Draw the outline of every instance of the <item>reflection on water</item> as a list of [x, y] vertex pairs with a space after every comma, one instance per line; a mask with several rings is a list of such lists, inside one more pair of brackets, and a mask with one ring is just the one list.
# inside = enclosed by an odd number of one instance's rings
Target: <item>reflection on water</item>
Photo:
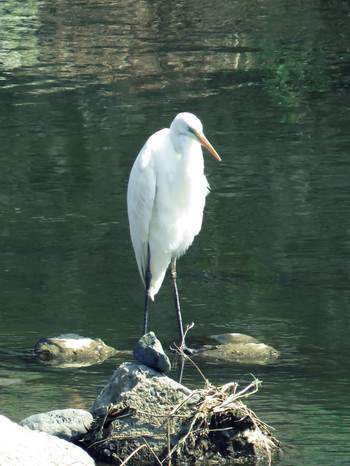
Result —
[[[270, 366], [233, 366], [201, 362], [201, 368], [212, 383], [247, 382], [250, 372], [263, 381], [263, 387], [250, 404], [262, 418], [277, 429], [276, 436], [295, 448], [286, 452], [284, 464], [343, 464], [348, 457], [349, 309], [349, 108], [349, 5], [345, 2], [243, 2], [73, 1], [1, 1], [0, 6], [1, 163], [0, 184], [1, 265], [0, 270], [1, 319], [0, 412], [17, 420], [35, 412], [70, 406], [88, 408], [119, 361], [106, 361], [102, 366], [64, 371], [40, 366], [30, 352], [39, 337], [72, 331], [101, 339], [119, 349], [131, 349], [141, 332], [143, 292], [129, 238], [126, 211], [126, 186], [131, 165], [147, 135], [168, 124], [178, 111], [189, 110], [200, 116], [207, 135], [224, 160], [220, 165], [206, 157], [206, 170], [212, 190], [207, 203], [203, 229], [186, 256], [178, 262], [179, 282], [185, 322], [197, 322], [193, 334], [200, 335], [237, 331], [257, 337], [283, 352], [280, 361]], [[166, 281], [151, 308], [150, 324], [166, 347], [177, 335], [170, 289]], [[191, 366], [184, 375], [186, 385], [195, 386], [202, 380]]]

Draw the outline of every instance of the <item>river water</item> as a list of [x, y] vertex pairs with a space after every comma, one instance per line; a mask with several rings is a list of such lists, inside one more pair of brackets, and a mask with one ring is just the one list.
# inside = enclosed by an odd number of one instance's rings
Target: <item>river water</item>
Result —
[[[0, 258], [0, 413], [18, 421], [33, 413], [68, 407], [89, 408], [120, 360], [110, 360], [101, 365], [75, 369], [50, 368], [37, 363], [31, 352], [40, 337], [72, 332], [101, 340], [119, 349], [132, 349], [142, 330], [143, 293], [129, 237], [126, 209], [126, 188], [132, 163], [148, 135], [169, 124], [179, 111], [192, 111], [202, 120], [207, 136], [224, 161], [220, 164], [205, 153], [206, 172], [211, 186], [201, 233], [185, 256], [178, 261], [179, 287], [182, 300], [184, 322], [196, 321], [191, 338], [227, 332], [243, 332], [277, 348], [282, 355], [275, 364], [263, 366], [201, 362], [200, 368], [214, 385], [234, 380], [244, 385], [254, 376], [263, 381], [261, 390], [248, 401], [259, 417], [276, 429], [275, 436], [286, 444], [282, 465], [350, 465], [349, 348], [350, 266], [350, 52], [349, 4], [344, 1], [194, 1], [32, 0], [0, 2]], [[178, 335], [169, 282], [165, 281], [151, 308], [150, 325], [166, 348]], [[183, 382], [194, 388], [203, 382], [195, 370], [186, 367]]]

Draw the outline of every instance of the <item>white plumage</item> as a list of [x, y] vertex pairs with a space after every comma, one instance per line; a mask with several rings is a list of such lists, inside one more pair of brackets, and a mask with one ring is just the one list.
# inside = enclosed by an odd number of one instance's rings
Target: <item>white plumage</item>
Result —
[[204, 173], [204, 164], [201, 143], [220, 161], [220, 158], [203, 134], [202, 122], [192, 113], [179, 113], [173, 121], [169, 129], [163, 129], [150, 136], [135, 161], [130, 174], [127, 197], [129, 223], [132, 242], [140, 274], [145, 286], [149, 249], [150, 255], [149, 261], [151, 276], [148, 293], [152, 301], [161, 286], [169, 263], [184, 254], [201, 228], [206, 195], [210, 188]]

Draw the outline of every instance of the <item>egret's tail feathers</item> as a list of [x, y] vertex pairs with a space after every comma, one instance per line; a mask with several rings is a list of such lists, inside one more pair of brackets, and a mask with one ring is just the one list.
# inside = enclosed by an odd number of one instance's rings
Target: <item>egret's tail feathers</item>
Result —
[[158, 292], [161, 286], [165, 276], [166, 271], [167, 270], [163, 271], [159, 274], [152, 274], [151, 282], [149, 290], [149, 296], [152, 301], [154, 301], [154, 298], [155, 296]]

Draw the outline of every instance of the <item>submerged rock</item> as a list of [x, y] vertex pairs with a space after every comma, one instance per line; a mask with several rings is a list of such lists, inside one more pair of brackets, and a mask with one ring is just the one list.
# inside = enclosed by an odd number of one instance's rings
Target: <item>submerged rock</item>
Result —
[[56, 336], [51, 338], [45, 337], [41, 338], [35, 346], [34, 351], [35, 355], [43, 362], [53, 365], [58, 365], [62, 367], [73, 367], [86, 366], [102, 362], [110, 357], [120, 353], [115, 349], [106, 345], [102, 340], [86, 338], [76, 334], [71, 333]]
[[140, 338], [140, 339], [134, 349], [134, 356], [138, 361], [159, 372], [167, 372], [171, 370], [171, 364], [169, 359], [167, 355], [166, 355], [160, 342], [152, 331]]
[[27, 427], [21, 426], [13, 422], [4, 416], [0, 416], [0, 431], [1, 435], [0, 450], [0, 462], [1, 466], [16, 466], [20, 465], [33, 466], [66, 466], [70, 465], [91, 466], [95, 464], [94, 460], [81, 448], [62, 439], [55, 437], [43, 432], [33, 431]]
[[44, 432], [72, 442], [78, 441], [86, 434], [92, 423], [93, 419], [91, 413], [81, 409], [65, 409], [61, 410], [56, 410], [44, 413], [35, 414], [21, 421], [20, 425], [25, 426], [31, 429]]
[[82, 441], [86, 448], [96, 459], [117, 464], [127, 459], [127, 465], [156, 464], [163, 460], [166, 465], [170, 459], [172, 465], [207, 464], [231, 464], [235, 462], [251, 461], [266, 465], [279, 454], [278, 442], [271, 436], [266, 427], [239, 399], [257, 390], [258, 380], [239, 393], [235, 383], [229, 383], [219, 389], [207, 384], [206, 389], [193, 391], [146, 366], [133, 363], [124, 363], [115, 372], [92, 407], [94, 422]]
[[219, 343], [221, 343], [214, 348], [210, 348], [197, 354], [201, 357], [216, 359], [231, 362], [229, 361], [249, 364], [269, 364], [276, 360], [279, 356], [279, 352], [274, 348], [258, 341], [257, 339], [247, 335], [236, 333], [229, 333], [210, 337]]

